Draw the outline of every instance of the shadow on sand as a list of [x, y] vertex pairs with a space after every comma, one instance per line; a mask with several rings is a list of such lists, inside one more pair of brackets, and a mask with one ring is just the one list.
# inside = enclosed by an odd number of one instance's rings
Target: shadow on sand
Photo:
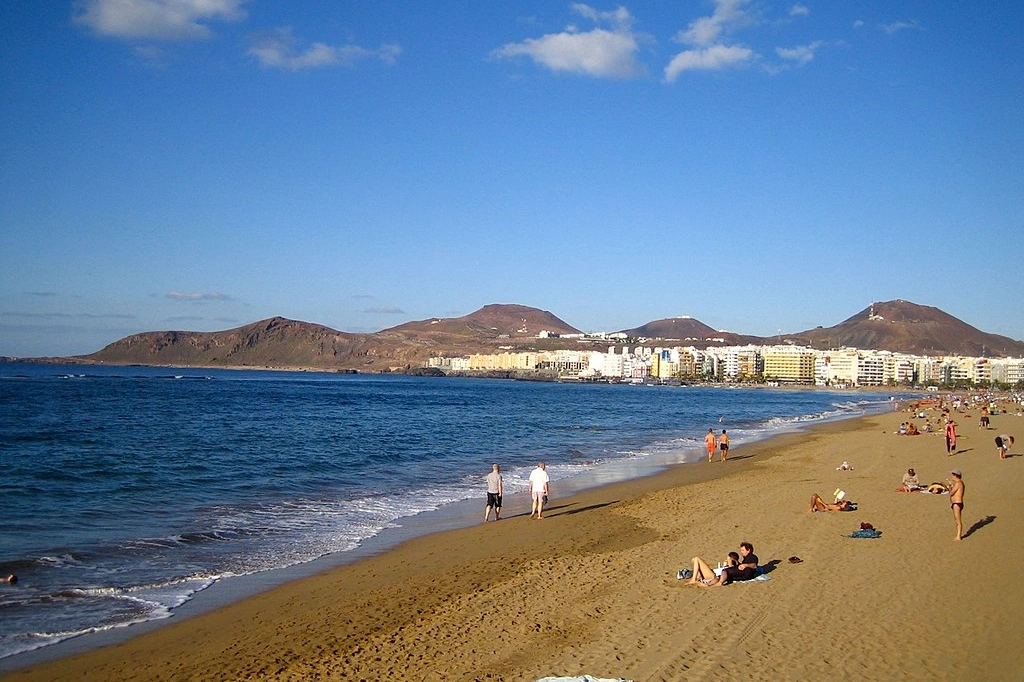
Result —
[[992, 515], [990, 515], [980, 520], [975, 522], [971, 527], [967, 529], [963, 536], [965, 538], [969, 537], [975, 532], [995, 521], [997, 517]]

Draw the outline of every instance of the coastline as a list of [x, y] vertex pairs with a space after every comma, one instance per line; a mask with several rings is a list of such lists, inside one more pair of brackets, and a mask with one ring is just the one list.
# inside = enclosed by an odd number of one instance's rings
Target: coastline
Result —
[[[583, 490], [565, 499], [555, 489], [549, 518], [539, 522], [526, 519], [528, 502], [522, 495], [508, 500], [504, 520], [410, 539], [398, 546], [181, 621], [162, 621], [160, 627], [113, 645], [0, 675], [4, 679], [312, 679], [473, 679], [530, 680], [556, 673], [637, 679], [734, 679], [747, 668], [799, 679], [844, 672], [872, 678], [955, 679], [969, 673], [979, 678], [1024, 669], [1014, 643], [1011, 604], [1022, 596], [1007, 567], [997, 563], [1020, 529], [1020, 497], [1006, 471], [1023, 460], [997, 460], [989, 433], [1016, 431], [1024, 419], [1001, 414], [989, 431], [977, 430], [964, 418], [964, 452], [947, 460], [940, 438], [892, 436], [904, 413], [893, 412], [820, 424], [739, 447], [727, 463], [677, 465], [655, 475]], [[742, 539], [753, 542], [763, 564], [776, 561], [767, 583], [712, 590], [686, 588], [673, 575], [697, 553], [713, 562]], [[953, 545], [950, 512], [943, 497], [892, 492], [906, 466], [916, 466], [923, 478], [943, 480], [950, 461], [963, 469], [968, 486], [965, 527], [975, 526], [961, 544]], [[858, 512], [807, 515], [807, 499], [814, 491], [826, 496], [840, 483], [860, 505]], [[884, 531], [879, 541], [842, 538], [864, 520]], [[843, 459], [855, 465], [853, 472], [834, 471]], [[784, 562], [792, 554], [805, 560], [796, 566]], [[963, 600], [959, 622], [949, 614]], [[978, 574], [979, 565], [991, 566], [986, 577]]]

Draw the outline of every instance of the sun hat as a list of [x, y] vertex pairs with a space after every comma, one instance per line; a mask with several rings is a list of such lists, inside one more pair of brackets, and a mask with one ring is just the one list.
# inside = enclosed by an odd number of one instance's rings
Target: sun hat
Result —
[[959, 477], [963, 475], [959, 469], [955, 469], [950, 472], [954, 475]]

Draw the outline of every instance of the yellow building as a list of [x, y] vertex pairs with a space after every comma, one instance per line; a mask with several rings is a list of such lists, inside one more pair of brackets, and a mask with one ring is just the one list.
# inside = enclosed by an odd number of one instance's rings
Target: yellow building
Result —
[[814, 384], [816, 353], [811, 349], [798, 346], [773, 346], [765, 349], [763, 353], [764, 369], [764, 376], [766, 380], [784, 383]]

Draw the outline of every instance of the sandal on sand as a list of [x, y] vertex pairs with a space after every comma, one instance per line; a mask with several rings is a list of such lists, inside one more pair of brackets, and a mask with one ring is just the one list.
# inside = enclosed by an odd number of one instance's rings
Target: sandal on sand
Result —
[[788, 560], [790, 564], [795, 564], [802, 563], [803, 560], [797, 556], [790, 556]]
[[690, 569], [680, 569], [677, 574], [677, 579], [682, 580], [691, 578], [693, 575], [693, 571]]

